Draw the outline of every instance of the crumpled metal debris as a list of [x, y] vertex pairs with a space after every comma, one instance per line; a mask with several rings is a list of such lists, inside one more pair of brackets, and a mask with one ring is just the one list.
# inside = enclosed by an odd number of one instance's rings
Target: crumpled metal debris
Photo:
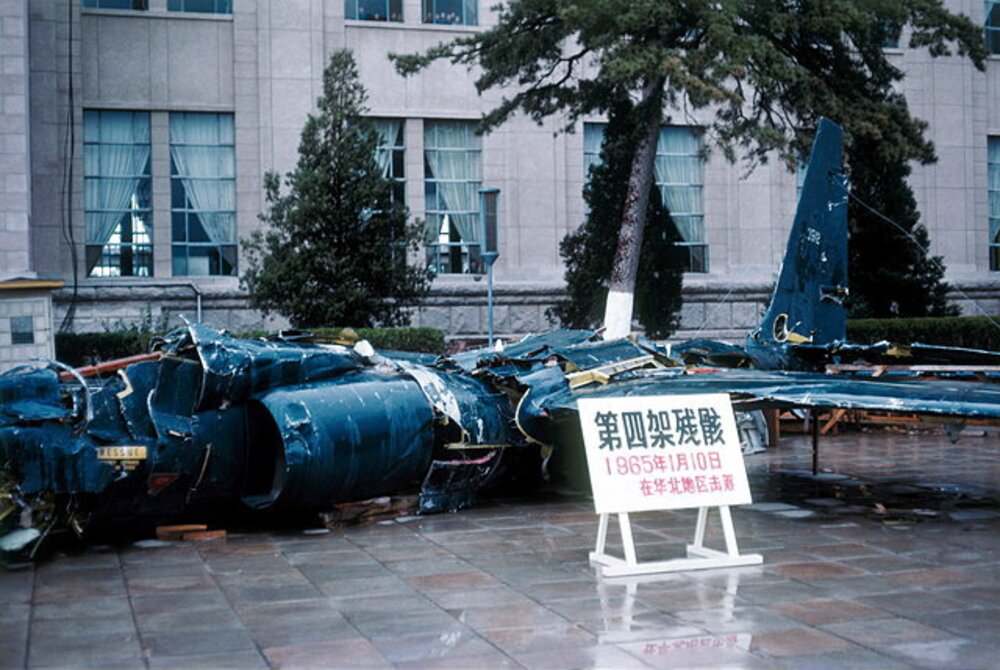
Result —
[[581, 397], [727, 392], [739, 410], [770, 407], [855, 408], [1000, 419], [1000, 390], [988, 384], [936, 383], [831, 376], [812, 373], [689, 369], [654, 343], [638, 338], [604, 342], [593, 332], [561, 330], [527, 337], [502, 351], [480, 350], [434, 361], [377, 352], [364, 355], [347, 346], [314, 344], [306, 340], [242, 340], [196, 324], [171, 334], [158, 345], [160, 360], [134, 363], [103, 379], [84, 379], [57, 367], [24, 369], [0, 376], [0, 545], [32, 551], [48, 533], [71, 530], [83, 535], [95, 528], [149, 526], [204, 512], [231, 509], [293, 513], [331, 509], [334, 504], [418, 490], [420, 512], [455, 510], [471, 505], [481, 489], [502, 478], [509, 450], [542, 449], [543, 461], [555, 454], [555, 476], [566, 475], [573, 457], [582, 459], [575, 401]]

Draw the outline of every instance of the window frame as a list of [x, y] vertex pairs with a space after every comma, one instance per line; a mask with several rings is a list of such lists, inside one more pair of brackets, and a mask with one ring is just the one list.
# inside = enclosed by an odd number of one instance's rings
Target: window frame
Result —
[[[987, 136], [987, 222], [989, 266], [989, 272], [1000, 272], [1000, 217], [990, 216], [992, 210], [991, 201], [995, 198], [1000, 200], [1000, 188], [990, 188], [995, 181], [1000, 185], [1000, 160], [990, 160], [990, 145], [998, 146], [997, 154], [1000, 154], [1000, 136]], [[990, 175], [995, 169], [997, 176], [996, 181]]]
[[[108, 278], [151, 277], [155, 274], [153, 233], [154, 219], [152, 187], [152, 121], [150, 112], [138, 110], [83, 109], [84, 191], [84, 215], [97, 214], [120, 213], [119, 223], [107, 242], [99, 245], [84, 238], [84, 248], [88, 266], [90, 257], [97, 256], [93, 266], [87, 268], [87, 277], [92, 278]], [[109, 145], [146, 146], [150, 151], [145, 174], [118, 175], [88, 174], [87, 148]], [[113, 179], [140, 179], [140, 184], [136, 188], [137, 193], [146, 190], [146, 206], [121, 209], [87, 208], [88, 182]], [[113, 142], [95, 141], [87, 138], [88, 117], [98, 115], [98, 129], [102, 114], [129, 114], [133, 117], [145, 115], [148, 135], [148, 142]], [[138, 232], [133, 228], [137, 214], [142, 216], [142, 231]], [[123, 275], [123, 260], [131, 267], [131, 272]], [[125, 225], [128, 212], [132, 214], [127, 230]], [[143, 268], [144, 272], [136, 272], [137, 267]], [[128, 241], [123, 238], [127, 233]]]
[[[438, 0], [421, 0], [421, 20], [423, 24], [434, 25], [473, 26], [478, 26], [480, 10], [478, 0], [458, 0], [461, 5], [462, 14], [459, 20], [453, 21], [437, 20], [446, 15], [442, 12], [435, 11]], [[455, 0], [439, 0], [445, 2], [455, 2]], [[470, 8], [473, 10], [470, 17]]]
[[[701, 219], [701, 241], [679, 241], [674, 245], [683, 248], [687, 255], [687, 265], [684, 272], [696, 274], [707, 274], [710, 270], [710, 246], [705, 240], [704, 187], [704, 158], [701, 152], [702, 146], [701, 129], [696, 126], [688, 126], [665, 124], [659, 129], [677, 128], [688, 129], [697, 136], [699, 149], [696, 154], [661, 151], [658, 133], [657, 142], [656, 157], [669, 156], [698, 156], [702, 178], [700, 183], [660, 182], [654, 172], [654, 183], [659, 190], [670, 187], [697, 188], [701, 191], [702, 212], [671, 212], [664, 201], [663, 206], [672, 216], [697, 217]], [[608, 123], [603, 122], [585, 122], [584, 127], [584, 185], [589, 178], [590, 167], [601, 163], [600, 155]], [[596, 153], [588, 149], [586, 139], [588, 126], [594, 128], [601, 128], [601, 142]]]
[[394, 117], [371, 117], [373, 121], [384, 120], [400, 121], [400, 127], [394, 144], [390, 145], [381, 143], [381, 139], [376, 149], [377, 155], [388, 151], [391, 155], [389, 161], [389, 174], [384, 176], [392, 182], [392, 202], [406, 206], [406, 166], [405, 162], [406, 142], [406, 120]]
[[[31, 346], [37, 343], [35, 332], [34, 319], [32, 315], [17, 315], [9, 317], [10, 339], [11, 346]], [[27, 330], [17, 327], [16, 324], [23, 325], [26, 321], [29, 327]]]
[[[371, 2], [374, 0], [344, 0], [344, 14], [346, 20], [357, 21], [383, 23], [400, 23], [404, 22], [404, 11], [403, 0], [382, 0], [385, 8], [385, 18], [379, 18], [370, 15], [364, 17], [360, 16], [360, 7], [363, 2]], [[392, 5], [396, 5], [395, 9]]]
[[[221, 276], [238, 276], [238, 246], [239, 242], [236, 196], [235, 119], [233, 113], [223, 112], [171, 112], [170, 117], [177, 115], [197, 115], [214, 116], [218, 120], [224, 117], [231, 119], [231, 138], [229, 142], [220, 141], [216, 144], [204, 144], [174, 141], [173, 124], [169, 124], [170, 172], [171, 275], [188, 277]], [[207, 177], [202, 176], [192, 177], [179, 174], [173, 156], [173, 149], [176, 145], [232, 149], [232, 176]], [[196, 209], [187, 194], [184, 180], [195, 181], [228, 182], [232, 183], [233, 199], [233, 209]], [[232, 215], [234, 239], [230, 242], [202, 241], [192, 241], [191, 228], [191, 218], [199, 214], [212, 215]], [[215, 257], [219, 272], [211, 273], [211, 261], [208, 273], [192, 273], [190, 269], [191, 249], [215, 251]], [[177, 215], [182, 215], [184, 224], [184, 239], [178, 241], [176, 221]], [[223, 261], [231, 263], [231, 272], [223, 272]], [[183, 207], [176, 206], [178, 193], [183, 194]], [[184, 271], [178, 273], [179, 261], [183, 255]]]
[[[81, 8], [87, 10], [87, 9], [120, 11], [149, 11], [149, 0], [81, 0]], [[140, 6], [123, 7], [117, 6], [101, 6], [108, 4], [127, 4], [135, 5], [142, 5]]]
[[211, 0], [214, 9], [208, 11], [201, 9], [187, 9], [187, 3], [192, 0], [167, 0], [167, 4], [166, 8], [167, 12], [208, 14], [217, 15], [232, 15], [233, 11], [233, 4], [234, 0]]
[[984, 0], [984, 8], [983, 25], [985, 45], [988, 55], [993, 56], [1000, 56], [1000, 23], [995, 25], [991, 23], [991, 16], [993, 8], [1000, 11], [1000, 0]]
[[[436, 275], [446, 275], [455, 276], [484, 274], [486, 269], [481, 260], [482, 242], [462, 242], [458, 229], [450, 220], [449, 214], [466, 215], [474, 214], [479, 217], [479, 202], [478, 193], [482, 186], [482, 137], [472, 132], [476, 139], [475, 146], [457, 147], [432, 147], [428, 142], [428, 128], [438, 124], [461, 123], [472, 127], [476, 121], [447, 119], [449, 120], [425, 120], [424, 125], [424, 176], [425, 220], [428, 232], [425, 244], [426, 261]], [[442, 179], [432, 176], [427, 155], [430, 151], [445, 152], [461, 152], [475, 156], [477, 179]], [[436, 184], [455, 183], [473, 185], [477, 194], [474, 210], [438, 209], [440, 199]], [[428, 223], [437, 219], [437, 235], [431, 235]], [[449, 222], [448, 233], [442, 233], [446, 218]], [[433, 188], [433, 208], [428, 193]], [[461, 267], [462, 271], [452, 271], [455, 266]], [[441, 241], [446, 234], [449, 241]], [[446, 263], [449, 271], [442, 270]]]

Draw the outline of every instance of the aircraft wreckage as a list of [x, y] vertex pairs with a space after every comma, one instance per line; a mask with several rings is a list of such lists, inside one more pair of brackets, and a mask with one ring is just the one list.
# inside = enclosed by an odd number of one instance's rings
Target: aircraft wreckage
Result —
[[242, 340], [201, 325], [190, 325], [163, 338], [146, 359], [120, 368], [112, 377], [95, 378], [58, 364], [14, 370], [0, 376], [0, 554], [30, 557], [51, 533], [94, 534], [179, 520], [209, 511], [236, 510], [267, 516], [321, 511], [335, 504], [419, 489], [420, 512], [455, 510], [471, 504], [477, 491], [514, 471], [504, 467], [528, 453], [557, 473], [585, 468], [575, 403], [579, 398], [728, 392], [737, 410], [774, 407], [869, 409], [939, 416], [1000, 419], [1000, 387], [980, 383], [832, 376], [821, 373], [826, 362], [848, 360], [971, 361], [997, 364], [1000, 353], [939, 347], [846, 344], [846, 224], [839, 127], [821, 122], [779, 281], [760, 327], [749, 335], [745, 347], [698, 340], [669, 349], [638, 337], [603, 342], [598, 332], [565, 329], [527, 337], [502, 351], [478, 350], [441, 358], [372, 350], [366, 343], [354, 347], [314, 343], [305, 338]]

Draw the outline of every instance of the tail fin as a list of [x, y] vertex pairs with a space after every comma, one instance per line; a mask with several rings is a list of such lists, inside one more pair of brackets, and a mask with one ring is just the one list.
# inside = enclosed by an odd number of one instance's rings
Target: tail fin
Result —
[[780, 274], [769, 306], [759, 328], [750, 336], [760, 344], [805, 343], [822, 344], [846, 338], [846, 311], [843, 302], [847, 295], [847, 193], [842, 169], [843, 131], [837, 124], [823, 117], [819, 123]]

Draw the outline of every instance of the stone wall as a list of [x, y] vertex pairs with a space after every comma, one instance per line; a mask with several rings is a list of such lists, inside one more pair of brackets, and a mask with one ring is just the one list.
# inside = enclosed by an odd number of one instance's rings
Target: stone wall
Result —
[[[48, 291], [39, 291], [5, 290], [0, 292], [0, 373], [15, 366], [31, 363], [37, 359], [50, 359], [54, 357], [54, 347], [52, 309], [52, 302]], [[32, 325], [33, 342], [14, 344], [12, 340], [12, 320], [18, 317], [30, 317]]]
[[[137, 285], [87, 284], [78, 290], [74, 328], [77, 332], [97, 332], [146, 321], [158, 328], [174, 326], [197, 319], [197, 295], [190, 284], [163, 283]], [[692, 283], [686, 288], [680, 336], [739, 338], [756, 323], [769, 295], [769, 286], [751, 284], [722, 287]], [[437, 288], [413, 314], [412, 325], [439, 328], [453, 339], [478, 338], [487, 333], [487, 308], [485, 280], [464, 285]], [[511, 338], [552, 328], [545, 311], [564, 296], [560, 287], [542, 284], [501, 284], [495, 287], [494, 330], [499, 337]], [[245, 294], [230, 287], [202, 288], [202, 322], [236, 332], [261, 329], [273, 330], [289, 326], [283, 318], [272, 316], [267, 318], [248, 308]], [[61, 320], [72, 300], [73, 289], [65, 288], [55, 293], [57, 319]]]
[[30, 178], [31, 171], [28, 114], [29, 89], [27, 72], [28, 54], [28, 0], [4, 0], [0, 5], [0, 275], [22, 274], [31, 269], [29, 223], [31, 209]]
[[[184, 319], [197, 321], [197, 295], [190, 284], [168, 283], [148, 283], [144, 285], [89, 284], [79, 289], [74, 329], [78, 332], [101, 331], [147, 320], [158, 328], [181, 325]], [[771, 288], [769, 284], [751, 282], [727, 285], [690, 281], [685, 286], [681, 328], [672, 339], [703, 337], [739, 341], [758, 324], [770, 298]], [[487, 332], [486, 280], [463, 285], [438, 287], [413, 314], [412, 325], [439, 328], [451, 339], [482, 338]], [[542, 284], [500, 284], [495, 287], [494, 329], [497, 336], [509, 339], [555, 327], [546, 318], [545, 311], [564, 296], [560, 287]], [[266, 317], [248, 307], [245, 293], [230, 287], [202, 288], [202, 319], [206, 324], [236, 332], [254, 330], [275, 330], [289, 326], [285, 319], [273, 315]], [[966, 282], [953, 288], [951, 298], [967, 316], [1000, 315], [1000, 281]], [[64, 288], [55, 293], [56, 324], [60, 323], [72, 298], [72, 288]]]

